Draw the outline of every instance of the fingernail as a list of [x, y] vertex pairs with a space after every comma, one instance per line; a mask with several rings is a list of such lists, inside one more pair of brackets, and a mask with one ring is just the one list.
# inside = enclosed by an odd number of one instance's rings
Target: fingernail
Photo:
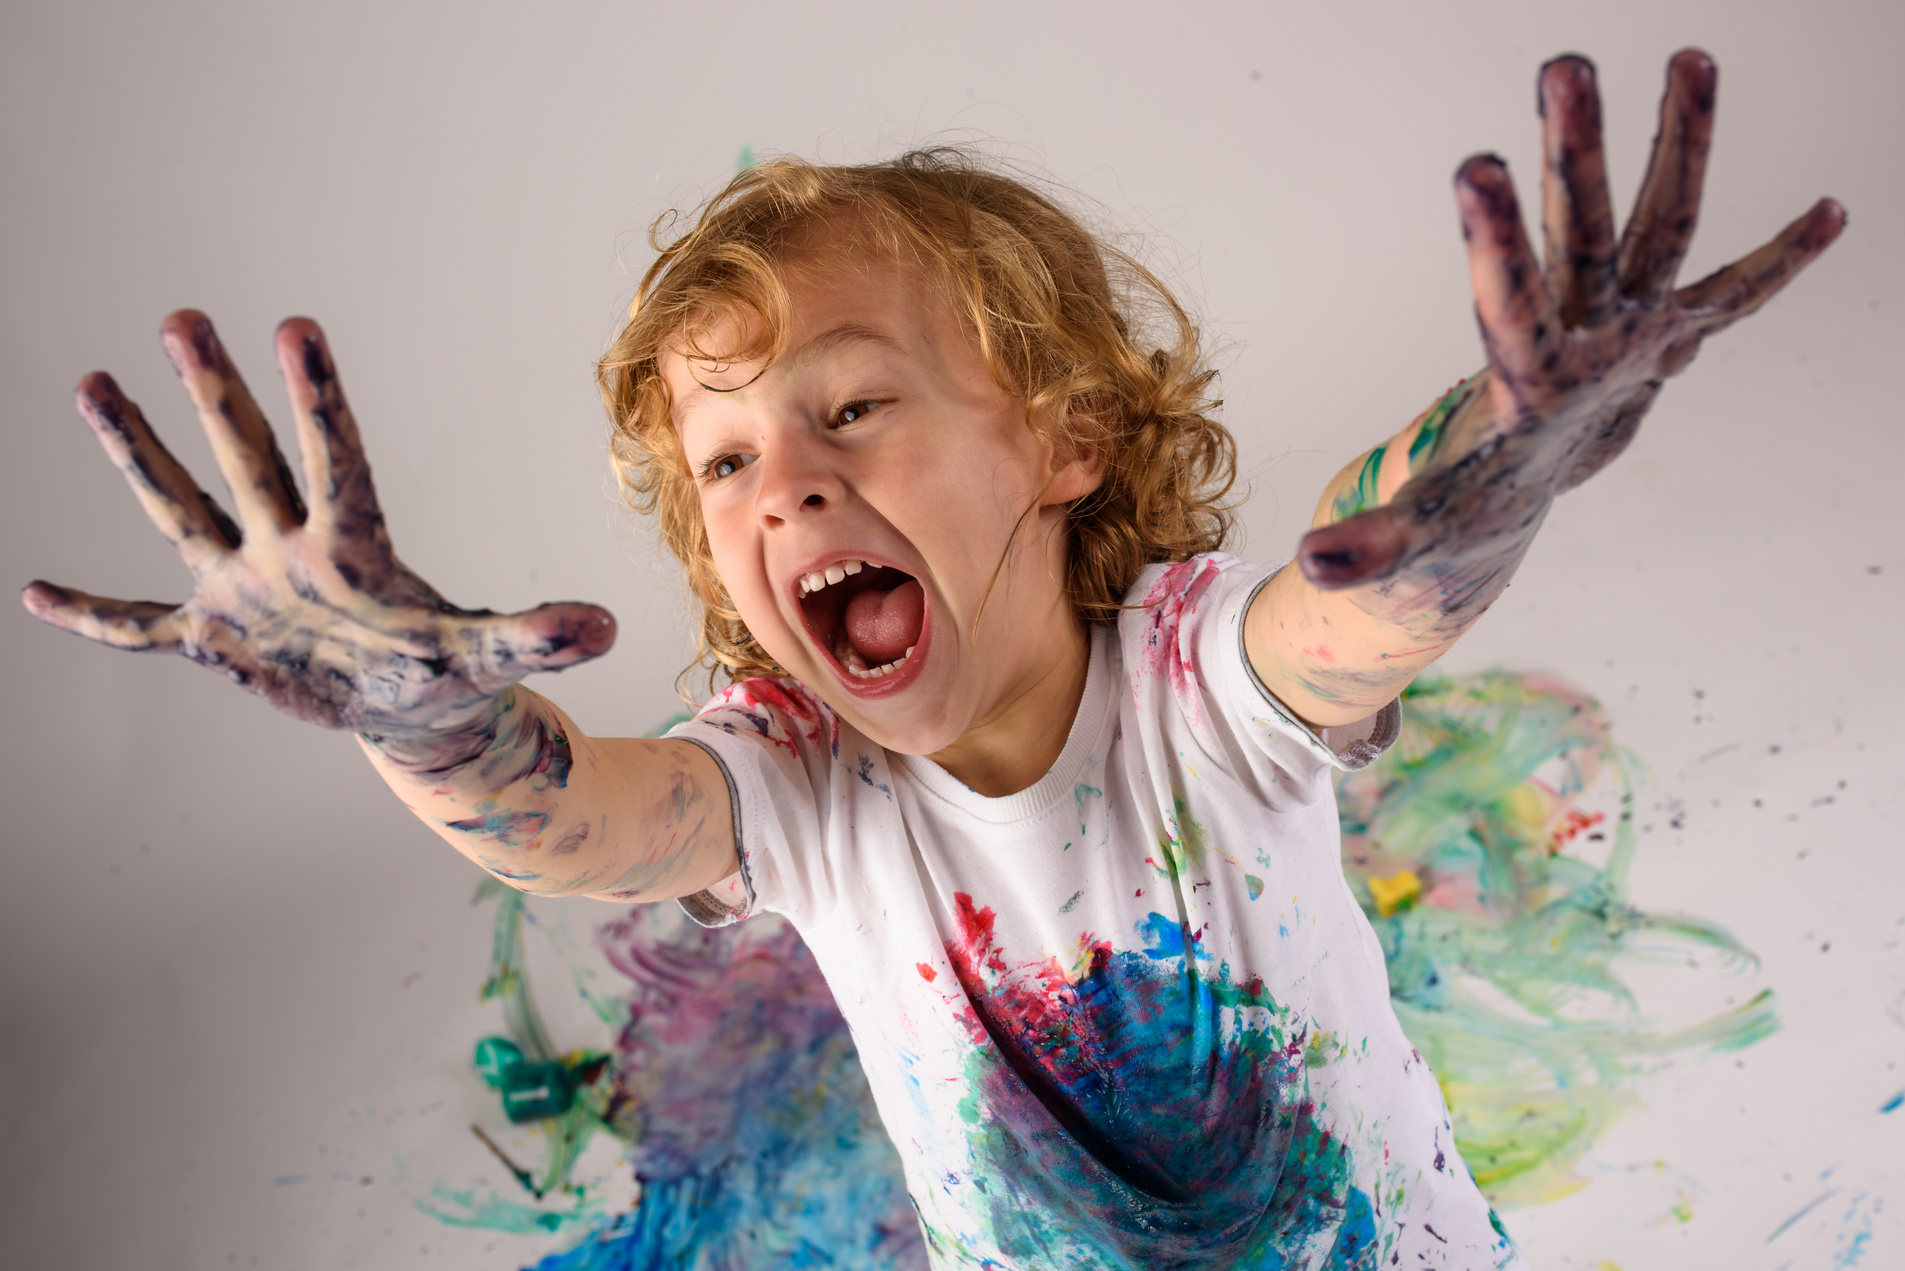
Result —
[[1456, 174], [1457, 180], [1480, 192], [1494, 194], [1506, 186], [1507, 164], [1501, 157], [1493, 153], [1483, 153], [1472, 156], [1463, 162]]

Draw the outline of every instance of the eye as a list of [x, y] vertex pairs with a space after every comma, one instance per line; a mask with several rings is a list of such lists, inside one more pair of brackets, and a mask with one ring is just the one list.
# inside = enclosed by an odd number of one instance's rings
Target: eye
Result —
[[700, 475], [704, 480], [709, 479], [717, 480], [732, 476], [759, 457], [751, 454], [723, 454], [712, 457], [701, 466]]
[[835, 427], [854, 424], [862, 420], [882, 403], [866, 400], [848, 403], [835, 413]]

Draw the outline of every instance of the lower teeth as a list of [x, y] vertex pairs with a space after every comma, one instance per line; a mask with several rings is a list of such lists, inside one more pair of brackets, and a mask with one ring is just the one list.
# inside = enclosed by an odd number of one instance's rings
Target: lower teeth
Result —
[[856, 678], [864, 680], [882, 677], [894, 673], [906, 663], [915, 649], [910, 646], [898, 659], [876, 667], [868, 667], [859, 651], [848, 642], [842, 641], [835, 651], [836, 658], [847, 671]]

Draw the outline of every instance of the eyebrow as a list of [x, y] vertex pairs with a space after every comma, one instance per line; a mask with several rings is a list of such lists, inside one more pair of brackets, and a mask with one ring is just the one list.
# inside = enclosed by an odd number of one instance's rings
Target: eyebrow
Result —
[[878, 344], [898, 353], [904, 353], [905, 349], [899, 341], [884, 331], [859, 323], [850, 321], [837, 324], [818, 334], [797, 349], [789, 351], [789, 361], [795, 363], [810, 362], [825, 354], [847, 345], [864, 342]]
[[[873, 343], [900, 354], [907, 353], [901, 342], [888, 333], [861, 323], [849, 321], [840, 323], [823, 331], [782, 356], [790, 365], [813, 361], [840, 348], [857, 343]], [[720, 394], [728, 390], [712, 389], [696, 377], [695, 382], [701, 391], [693, 394], [685, 400], [674, 402], [672, 409], [679, 422], [701, 402], [707, 400], [705, 394]]]

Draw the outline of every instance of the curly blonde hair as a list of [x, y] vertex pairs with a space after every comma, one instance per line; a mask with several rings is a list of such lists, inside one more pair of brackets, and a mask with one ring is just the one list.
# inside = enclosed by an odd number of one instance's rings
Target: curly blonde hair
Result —
[[[666, 212], [648, 232], [658, 257], [643, 277], [626, 321], [597, 367], [597, 382], [612, 423], [611, 457], [627, 502], [640, 513], [653, 513], [702, 613], [697, 665], [733, 678], [784, 674], [747, 630], [715, 568], [692, 473], [675, 428], [659, 359], [668, 348], [721, 363], [774, 357], [783, 351], [792, 319], [784, 267], [802, 232], [823, 225], [849, 227], [849, 250], [875, 252], [920, 268], [945, 296], [1001, 388], [1026, 402], [1028, 427], [1063, 450], [1104, 459], [1102, 484], [1068, 506], [1068, 592], [1086, 621], [1111, 621], [1144, 566], [1221, 548], [1231, 529], [1236, 453], [1232, 435], [1212, 417], [1214, 376], [1194, 322], [1160, 279], [1130, 255], [1104, 243], [1055, 202], [962, 149], [938, 146], [863, 166], [830, 166], [780, 157], [748, 167], [690, 217]], [[710, 350], [703, 341], [720, 318], [740, 314], [747, 347]]]

